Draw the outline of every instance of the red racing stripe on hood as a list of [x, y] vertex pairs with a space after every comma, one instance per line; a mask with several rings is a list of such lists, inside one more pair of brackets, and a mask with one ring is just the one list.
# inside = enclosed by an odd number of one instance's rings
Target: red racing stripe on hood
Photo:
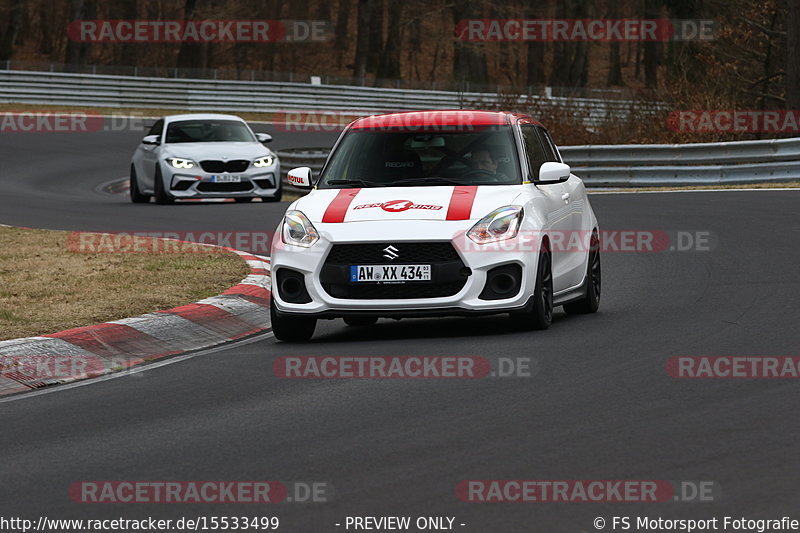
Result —
[[343, 222], [347, 211], [355, 196], [360, 192], [360, 188], [353, 189], [341, 189], [330, 203], [325, 212], [322, 219], [322, 223], [339, 223]]
[[453, 190], [447, 213], [446, 220], [469, 220], [475, 197], [477, 192], [478, 186], [456, 186]]

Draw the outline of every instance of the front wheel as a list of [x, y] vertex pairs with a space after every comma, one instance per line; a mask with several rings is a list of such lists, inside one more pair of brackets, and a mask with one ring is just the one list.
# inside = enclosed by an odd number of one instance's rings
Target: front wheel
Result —
[[130, 170], [129, 184], [129, 188], [130, 198], [132, 203], [149, 203], [150, 197], [141, 193], [138, 183], [135, 167], [132, 164]]
[[166, 205], [174, 203], [174, 198], [165, 190], [161, 173], [160, 169], [157, 168], [154, 179], [155, 199], [156, 203], [160, 205]]
[[270, 314], [272, 331], [276, 339], [286, 342], [305, 342], [311, 339], [315, 330], [317, 320], [313, 318], [304, 317], [296, 315], [288, 316], [277, 313], [273, 299], [270, 302]]
[[590, 249], [588, 260], [586, 277], [587, 289], [585, 297], [580, 300], [570, 303], [564, 304], [563, 308], [567, 314], [587, 314], [596, 312], [599, 306], [601, 291], [601, 267], [599, 246], [599, 238], [596, 233], [592, 234]]
[[539, 255], [536, 281], [533, 300], [525, 311], [516, 312], [511, 315], [513, 321], [525, 330], [543, 330], [549, 328], [552, 321], [553, 309], [553, 283], [551, 255], [549, 249], [543, 247]]

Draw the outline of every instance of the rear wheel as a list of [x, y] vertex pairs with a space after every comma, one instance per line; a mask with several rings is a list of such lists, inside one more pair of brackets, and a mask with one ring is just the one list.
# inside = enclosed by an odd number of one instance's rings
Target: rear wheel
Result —
[[511, 315], [513, 321], [521, 327], [527, 330], [543, 330], [549, 328], [552, 321], [553, 307], [553, 285], [551, 255], [549, 249], [543, 247], [539, 255], [536, 284], [532, 301], [525, 311], [516, 312]]
[[130, 198], [132, 203], [148, 203], [150, 199], [150, 196], [142, 194], [140, 191], [136, 174], [135, 168], [132, 164], [130, 168], [129, 188]]
[[588, 260], [586, 277], [587, 283], [587, 289], [585, 297], [580, 300], [563, 305], [563, 308], [567, 314], [588, 314], [598, 311], [601, 292], [601, 267], [599, 245], [599, 237], [595, 231], [592, 235]]
[[174, 203], [174, 198], [165, 190], [162, 177], [161, 172], [157, 167], [154, 180], [155, 198], [157, 204], [162, 205], [166, 205]]
[[354, 327], [362, 327], [374, 325], [378, 321], [378, 317], [374, 316], [349, 316], [344, 318], [344, 322], [349, 326]]
[[305, 317], [295, 315], [288, 316], [277, 313], [273, 299], [270, 302], [270, 312], [272, 332], [277, 339], [286, 342], [304, 342], [308, 341], [312, 338], [316, 325], [317, 319]]

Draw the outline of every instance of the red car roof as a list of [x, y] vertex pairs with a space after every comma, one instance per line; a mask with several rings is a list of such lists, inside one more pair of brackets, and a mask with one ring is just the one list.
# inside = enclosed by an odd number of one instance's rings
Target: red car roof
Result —
[[507, 112], [499, 112], [476, 110], [431, 110], [427, 111], [414, 111], [370, 116], [356, 120], [350, 125], [351, 129], [410, 127], [414, 128], [428, 126], [443, 127], [502, 125], [519, 122], [523, 123], [541, 125], [534, 119], [526, 115], [514, 114]]

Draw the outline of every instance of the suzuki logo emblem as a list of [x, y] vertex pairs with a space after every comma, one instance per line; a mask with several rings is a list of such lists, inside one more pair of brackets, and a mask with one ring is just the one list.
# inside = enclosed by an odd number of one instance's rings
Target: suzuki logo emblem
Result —
[[383, 257], [389, 260], [394, 260], [399, 257], [398, 251], [400, 251], [398, 249], [391, 245], [390, 245], [383, 249], [384, 252]]

